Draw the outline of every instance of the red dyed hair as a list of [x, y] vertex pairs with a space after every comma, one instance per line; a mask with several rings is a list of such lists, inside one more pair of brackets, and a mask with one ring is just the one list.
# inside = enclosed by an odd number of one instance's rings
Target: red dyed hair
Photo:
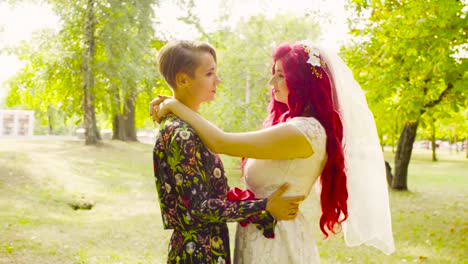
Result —
[[327, 229], [335, 234], [335, 225], [339, 226], [348, 216], [348, 209], [347, 202], [348, 196], [343, 147], [343, 127], [339, 113], [335, 110], [332, 98], [332, 86], [329, 78], [322, 67], [314, 67], [322, 77], [318, 78], [311, 69], [311, 65], [307, 63], [309, 56], [302, 44], [281, 44], [273, 53], [274, 64], [271, 72], [275, 73], [274, 65], [278, 62], [282, 63], [282, 69], [289, 92], [287, 104], [276, 101], [272, 91], [269, 109], [269, 115], [264, 122], [264, 127], [272, 126], [298, 116], [310, 116], [315, 118], [319, 121], [326, 131], [327, 136], [326, 149], [328, 157], [320, 178], [322, 188], [320, 196], [322, 212], [320, 220], [320, 228], [326, 238], [328, 234]]

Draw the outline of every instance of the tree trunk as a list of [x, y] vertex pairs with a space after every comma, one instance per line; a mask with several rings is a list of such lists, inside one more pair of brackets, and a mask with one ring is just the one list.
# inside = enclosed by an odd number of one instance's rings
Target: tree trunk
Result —
[[55, 124], [54, 119], [54, 113], [52, 112], [53, 110], [51, 105], [48, 105], [47, 111], [48, 127], [48, 135], [53, 135], [54, 133], [54, 129], [53, 129]]
[[432, 160], [433, 162], [437, 161], [436, 152], [436, 137], [435, 122], [435, 118], [432, 118], [432, 133], [431, 137], [432, 155]]
[[119, 124], [118, 115], [114, 115], [112, 118], [112, 140], [116, 140], [118, 135], [118, 128]]
[[466, 157], [468, 160], [468, 137], [467, 137], [465, 147], [466, 153]]
[[125, 103], [124, 114], [124, 129], [126, 137], [126, 141], [137, 141], [136, 131], [135, 126], [135, 103], [136, 97], [132, 95], [127, 98]]
[[392, 182], [392, 188], [398, 190], [408, 190], [407, 183], [408, 172], [408, 168], [411, 157], [414, 142], [418, 125], [418, 121], [407, 121], [404, 126], [397, 144], [397, 147], [395, 159], [395, 173]]
[[119, 114], [115, 114], [113, 118], [113, 132], [112, 139], [115, 140], [119, 140], [126, 141], [126, 137], [125, 128], [124, 119], [123, 115]]
[[131, 96], [125, 99], [125, 103], [122, 115], [120, 105], [121, 99], [119, 93], [115, 90], [113, 97], [114, 108], [113, 125], [113, 133], [112, 138], [113, 140], [132, 141], [137, 141], [135, 123], [135, 102], [136, 98], [135, 96]]
[[94, 87], [95, 83], [93, 69], [93, 62], [95, 54], [95, 42], [94, 35], [95, 27], [94, 10], [95, 0], [88, 0], [88, 1], [84, 24], [85, 24], [83, 55], [82, 56], [82, 68], [81, 66], [83, 81], [83, 105], [85, 136], [85, 145], [96, 145], [100, 137], [97, 129], [95, 112], [94, 101]]
[[112, 97], [111, 99], [112, 103], [111, 107], [113, 114], [113, 127], [112, 140], [120, 140], [125, 141], [125, 135], [123, 118], [121, 112], [121, 98], [118, 90], [115, 86], [111, 89], [112, 93]]
[[393, 177], [390, 164], [386, 161], [385, 160], [386, 176], [388, 186], [391, 186], [392, 184]]

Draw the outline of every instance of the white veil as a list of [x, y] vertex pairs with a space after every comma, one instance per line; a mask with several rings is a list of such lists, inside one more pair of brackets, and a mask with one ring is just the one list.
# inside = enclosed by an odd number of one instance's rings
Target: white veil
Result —
[[325, 69], [332, 83], [334, 93], [333, 98], [336, 110], [339, 112], [343, 125], [345, 161], [347, 175], [348, 199], [348, 218], [343, 224], [344, 237], [347, 246], [354, 246], [362, 244], [373, 246], [387, 254], [391, 254], [395, 249], [392, 231], [388, 192], [386, 180], [386, 170], [373, 115], [369, 108], [363, 91], [354, 78], [350, 69], [336, 53], [328, 50], [324, 47], [318, 47], [321, 57], [325, 64]]

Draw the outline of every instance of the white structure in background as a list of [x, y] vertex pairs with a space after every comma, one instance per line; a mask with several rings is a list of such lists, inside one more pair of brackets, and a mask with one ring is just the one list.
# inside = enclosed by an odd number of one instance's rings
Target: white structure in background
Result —
[[0, 137], [9, 136], [33, 136], [34, 132], [34, 122], [35, 120], [34, 115], [34, 111], [18, 110], [0, 109]]

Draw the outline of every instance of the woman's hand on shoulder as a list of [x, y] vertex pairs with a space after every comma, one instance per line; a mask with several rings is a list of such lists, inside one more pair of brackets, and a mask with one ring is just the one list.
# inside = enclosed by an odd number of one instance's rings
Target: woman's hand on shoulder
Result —
[[158, 95], [158, 97], [152, 100], [149, 105], [149, 110], [153, 120], [154, 121], [159, 123], [160, 120], [169, 113], [171, 112], [170, 108], [170, 104], [177, 100], [171, 97], [160, 95]]

